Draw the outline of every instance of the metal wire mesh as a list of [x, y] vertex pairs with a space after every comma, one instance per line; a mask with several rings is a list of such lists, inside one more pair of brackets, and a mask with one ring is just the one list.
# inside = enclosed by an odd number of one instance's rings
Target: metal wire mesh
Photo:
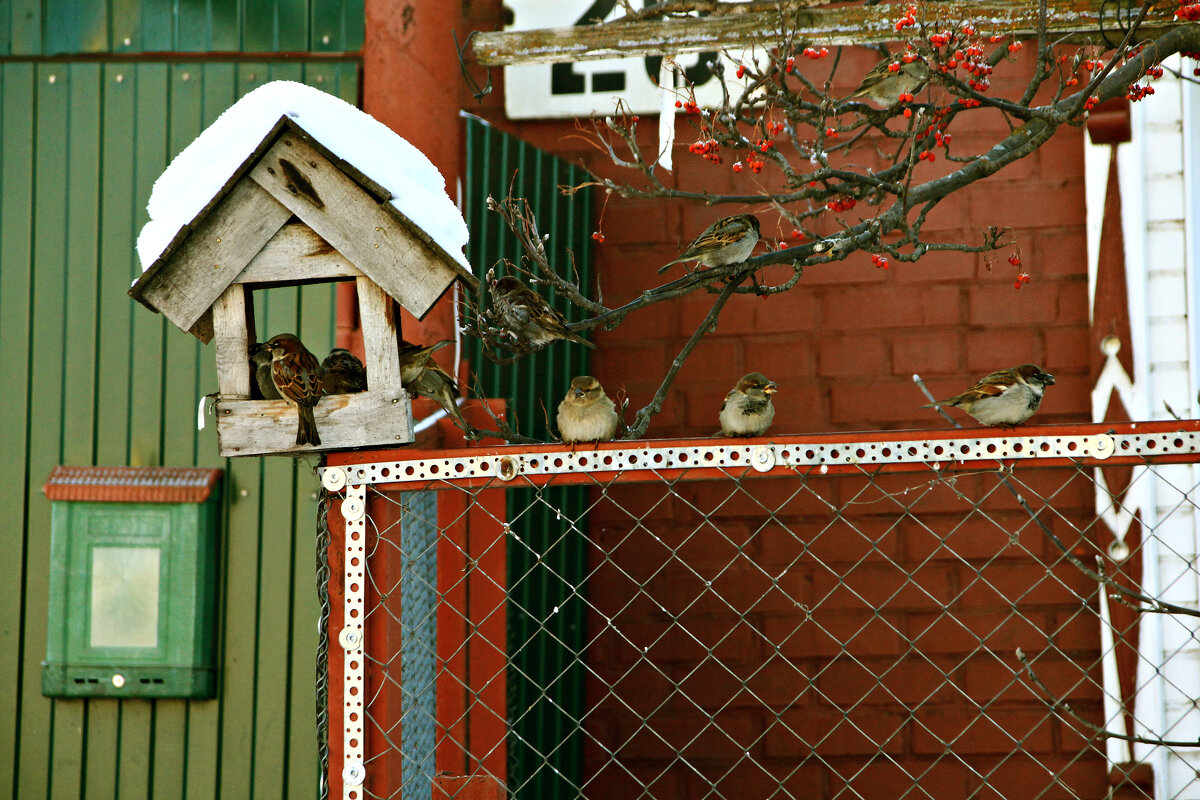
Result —
[[[888, 472], [878, 465], [839, 475], [813, 466], [765, 476], [744, 467], [637, 482], [619, 471], [587, 475], [587, 503], [569, 511], [560, 507], [555, 477], [425, 482], [418, 493], [371, 486], [367, 496], [366, 797], [428, 797], [438, 775], [487, 777], [516, 797], [727, 798], [997, 798], [1200, 797], [1200, 666], [1195, 465], [1144, 461], [1128, 467], [1014, 465], [956, 469], [933, 463], [918, 472]], [[539, 702], [513, 703], [509, 685], [539, 686]], [[537, 580], [538, 591], [512, 591], [523, 581]], [[518, 742], [523, 764], [507, 759]], [[528, 724], [551, 715], [564, 724]]]

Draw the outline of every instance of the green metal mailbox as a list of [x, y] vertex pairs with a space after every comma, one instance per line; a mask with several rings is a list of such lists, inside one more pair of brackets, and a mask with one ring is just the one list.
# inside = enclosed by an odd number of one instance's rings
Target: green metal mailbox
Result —
[[214, 697], [216, 689], [215, 643], [217, 590], [217, 549], [221, 470], [202, 468], [76, 467], [58, 466], [43, 488], [52, 505], [51, 564], [47, 650], [42, 683], [43, 695], [66, 697]]

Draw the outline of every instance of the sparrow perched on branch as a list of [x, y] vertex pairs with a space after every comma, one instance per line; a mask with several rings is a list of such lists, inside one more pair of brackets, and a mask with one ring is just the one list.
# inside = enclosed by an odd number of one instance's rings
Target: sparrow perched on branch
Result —
[[413, 394], [431, 399], [438, 403], [462, 430], [470, 434], [475, 430], [463, 417], [457, 405], [459, 391], [453, 378], [430, 357], [433, 352], [452, 342], [452, 340], [443, 340], [433, 345], [424, 347], [401, 340], [400, 347], [400, 363], [402, 384], [406, 390]]
[[402, 384], [406, 386], [419, 378], [426, 365], [430, 362], [431, 355], [438, 350], [453, 343], [453, 339], [444, 339], [432, 345], [424, 346], [414, 344], [401, 340], [399, 351], [399, 361]]
[[274, 384], [272, 376], [272, 358], [270, 350], [265, 343], [255, 343], [250, 350], [250, 362], [252, 370], [251, 399], [277, 400], [282, 399]]
[[983, 425], [1005, 427], [1013, 427], [1028, 420], [1040, 407], [1046, 387], [1055, 383], [1055, 378], [1033, 363], [993, 372], [962, 393], [946, 400], [925, 405], [920, 407], [952, 406], [963, 410]]
[[615, 437], [618, 425], [618, 416], [613, 401], [607, 397], [601, 385], [594, 377], [585, 375], [573, 378], [566, 396], [558, 406], [556, 421], [564, 443], [609, 441]]
[[568, 340], [594, 348], [593, 344], [569, 329], [563, 315], [549, 305], [547, 301], [516, 278], [510, 275], [492, 281], [490, 289], [494, 307], [503, 325], [517, 337], [518, 341], [539, 349], [556, 340]]
[[662, 274], [674, 264], [692, 261], [711, 267], [740, 263], [749, 257], [760, 237], [760, 223], [757, 217], [751, 214], [740, 214], [722, 218], [714, 222], [690, 244], [683, 254], [658, 269], [658, 274]]
[[282, 398], [297, 409], [298, 418], [297, 445], [319, 445], [321, 441], [316, 426], [313, 409], [322, 395], [321, 365], [294, 334], [284, 333], [273, 337], [265, 343], [272, 356], [272, 366], [271, 373], [274, 385]]
[[332, 394], [344, 394], [364, 392], [367, 388], [367, 379], [365, 367], [355, 355], [345, 348], [333, 348], [321, 364], [323, 393], [327, 395]]
[[853, 93], [848, 96], [845, 100], [858, 100], [874, 103], [887, 109], [899, 102], [901, 95], [916, 93], [930, 77], [929, 67], [922, 60], [914, 60], [907, 63], [890, 58], [885, 58], [874, 66], [867, 74]]
[[771, 397], [777, 390], [776, 384], [757, 371], [744, 376], [726, 396], [719, 414], [722, 435], [743, 437], [764, 435], [771, 423], [775, 413]]

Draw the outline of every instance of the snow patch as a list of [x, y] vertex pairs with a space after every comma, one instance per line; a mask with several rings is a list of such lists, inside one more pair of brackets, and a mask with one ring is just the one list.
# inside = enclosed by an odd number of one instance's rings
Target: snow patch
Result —
[[464, 218], [445, 190], [445, 180], [436, 167], [417, 148], [365, 112], [333, 96], [306, 85], [289, 81], [276, 81], [264, 85], [242, 97], [177, 156], [155, 182], [147, 207], [150, 217], [137, 239], [137, 250], [143, 270], [149, 268], [182, 228], [188, 225], [262, 141], [282, 115], [290, 117], [323, 146], [387, 189], [392, 195], [391, 203], [467, 270], [471, 271], [463, 251], [469, 236]]

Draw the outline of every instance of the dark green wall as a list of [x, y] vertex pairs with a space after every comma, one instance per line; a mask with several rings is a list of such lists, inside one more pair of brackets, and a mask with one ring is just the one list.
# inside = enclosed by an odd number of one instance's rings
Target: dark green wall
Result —
[[362, 49], [364, 30], [363, 0], [124, 0], [6, 0], [0, 4], [0, 55], [23, 56], [95, 54], [247, 52], [251, 53], [352, 53]]
[[[242, 94], [270, 79], [301, 80], [355, 103], [359, 89], [356, 61], [167, 63], [18, 61], [0, 62], [0, 480], [0, 561], [8, 574], [0, 587], [0, 743], [0, 797], [311, 798], [317, 794], [314, 670], [318, 609], [314, 584], [315, 479], [311, 462], [279, 458], [218, 459], [214, 428], [196, 431], [197, 401], [215, 388], [214, 351], [129, 299], [125, 292], [140, 270], [133, 249], [151, 186], [171, 158]], [[40, 663], [45, 656], [50, 505], [40, 490], [54, 464], [219, 465], [226, 469], [220, 563], [219, 697], [215, 700], [51, 700], [40, 695]], [[332, 345], [334, 316], [333, 291], [327, 286], [269, 291], [258, 321], [261, 331], [296, 330], [315, 352]], [[49, 10], [68, 3], [6, 3], [8, 35], [26, 9]]]

